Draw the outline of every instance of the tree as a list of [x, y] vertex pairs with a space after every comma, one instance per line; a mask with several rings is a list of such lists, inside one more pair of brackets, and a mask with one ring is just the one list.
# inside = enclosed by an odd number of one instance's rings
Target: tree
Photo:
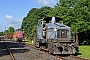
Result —
[[6, 30], [4, 32], [5, 37], [7, 37], [7, 36], [9, 32], [10, 31]]
[[83, 38], [86, 38], [86, 41], [90, 40], [89, 36], [88, 36], [90, 32], [89, 29], [90, 31], [90, 0], [82, 0], [84, 1], [80, 0], [59, 0], [59, 1], [55, 6], [54, 8], [49, 7], [47, 6], [39, 8], [33, 8], [28, 12], [27, 16], [23, 18], [22, 26], [21, 27], [24, 31], [26, 36], [28, 37], [29, 36], [34, 36], [32, 35], [36, 34], [36, 30], [38, 21], [38, 18], [42, 18], [50, 16], [54, 16], [59, 17], [63, 19], [64, 23], [65, 24], [71, 27], [74, 32], [78, 32], [79, 36], [79, 40], [83, 42], [85, 39]]
[[4, 33], [2, 32], [0, 32], [0, 36], [4, 35]]
[[9, 33], [13, 34], [15, 30], [13, 27], [9, 27], [8, 32], [9, 30]]
[[[56, 13], [55, 11], [56, 15], [57, 15], [63, 18], [64, 23], [72, 28], [72, 30], [78, 32], [79, 36], [79, 40], [81, 41], [85, 41], [84, 40], [82, 40], [84, 38], [89, 35], [86, 34], [89, 33], [90, 33], [89, 29], [90, 31], [90, 0], [82, 0], [84, 1], [80, 0], [59, 0], [59, 1], [55, 6]], [[87, 39], [86, 41], [89, 40], [90, 40], [90, 38], [89, 37], [85, 38]], [[81, 40], [81, 36], [82, 36], [82, 39]], [[86, 35], [84, 36], [83, 36], [82, 35]]]
[[36, 8], [32, 8], [29, 12], [26, 17], [23, 18], [22, 26], [21, 27], [24, 31], [26, 37], [29, 37], [27, 36], [31, 37], [35, 35], [36, 33], [38, 21], [39, 18], [43, 18], [46, 17], [51, 10], [53, 8], [49, 7], [45, 6], [46, 7]]

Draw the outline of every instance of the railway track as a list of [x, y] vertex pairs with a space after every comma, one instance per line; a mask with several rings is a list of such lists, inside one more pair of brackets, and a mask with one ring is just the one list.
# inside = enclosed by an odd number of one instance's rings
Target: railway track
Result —
[[[47, 53], [47, 55], [43, 53], [40, 51], [40, 52], [37, 50], [33, 48], [28, 46], [28, 45], [22, 43], [16, 42], [8, 41], [4, 44], [6, 44], [8, 48], [9, 51], [10, 49], [10, 53], [11, 51], [13, 56], [11, 56], [15, 58], [13, 59], [8, 59], [9, 60], [14, 60], [14, 59], [17, 60], [57, 60], [57, 59], [53, 57], [48, 55]], [[4, 60], [8, 60], [6, 59], [4, 59]]]
[[5, 41], [4, 43], [9, 53], [12, 60], [16, 60], [11, 51], [8, 47], [7, 43]]
[[[24, 44], [30, 49], [34, 51], [31, 53], [33, 53], [38, 57], [40, 57], [40, 59], [34, 59], [37, 60], [57, 60], [57, 59], [50, 55], [45, 52], [43, 52], [35, 48], [34, 45], [32, 45], [24, 43], [20, 43], [20, 44]], [[33, 49], [31, 49], [31, 48], [32, 48]]]
[[15, 60], [13, 55], [7, 45], [5, 41], [0, 41], [0, 60]]
[[[48, 51], [41, 50], [36, 48], [35, 46], [34, 48], [34, 45], [27, 44], [25, 43], [13, 42], [9, 41], [11, 42], [5, 42], [5, 43], [7, 47], [8, 52], [9, 50], [9, 55], [10, 53], [12, 57], [8, 56], [9, 59], [4, 59], [5, 60], [89, 60], [87, 59], [86, 59], [79, 57], [71, 55], [69, 56], [68, 56], [54, 55], [49, 53]], [[9, 57], [10, 57], [11, 58], [9, 58]], [[0, 60], [1, 60], [1, 59], [0, 58]]]
[[[54, 55], [45, 50], [41, 50], [36, 48], [35, 47], [34, 45], [26, 44], [26, 45], [39, 51], [40, 52], [41, 52], [45, 54], [53, 57], [58, 60], [88, 60], [90, 59], [86, 59], [78, 56], [70, 55]], [[24, 42], [23, 44], [25, 44]]]
[[76, 56], [72, 55], [68, 56], [57, 56], [57, 55], [55, 56], [59, 59], [57, 60], [90, 60], [88, 59], [83, 58]]

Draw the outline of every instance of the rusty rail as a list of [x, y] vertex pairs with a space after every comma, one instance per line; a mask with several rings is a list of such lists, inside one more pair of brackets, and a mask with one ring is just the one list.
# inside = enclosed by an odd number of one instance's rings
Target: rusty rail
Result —
[[70, 55], [72, 58], [77, 58], [81, 60], [88, 60], [90, 59], [86, 59], [78, 56]]
[[11, 52], [11, 51], [8, 47], [6, 43], [4, 42], [8, 51], [10, 54], [10, 56], [12, 60], [16, 60], [12, 53]]

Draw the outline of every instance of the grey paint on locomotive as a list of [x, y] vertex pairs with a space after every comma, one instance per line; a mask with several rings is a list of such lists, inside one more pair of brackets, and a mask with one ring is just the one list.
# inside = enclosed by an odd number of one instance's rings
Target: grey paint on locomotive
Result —
[[[65, 29], [69, 31], [67, 35], [70, 36], [66, 38], [71, 38], [70, 35], [71, 35], [70, 31], [70, 27], [63, 24], [57, 24], [59, 23], [54, 24], [52, 23], [48, 23], [50, 24], [46, 24], [46, 30], [47, 34], [46, 35], [46, 39], [54, 39], [54, 41], [57, 37], [57, 34], [60, 34], [56, 32], [60, 29]], [[55, 30], [56, 30], [56, 31], [55, 32]], [[63, 31], [63, 33], [64, 33], [64, 32]]]
[[[46, 24], [44, 23], [44, 19], [41, 19], [38, 21], [38, 27], [37, 27], [37, 39], [45, 39], [43, 38], [43, 33], [45, 35], [45, 33], [46, 33], [46, 39], [54, 39], [55, 40], [57, 37], [56, 36], [57, 36], [57, 30], [59, 30], [59, 29], [67, 29], [69, 32], [68, 34], [69, 34], [69, 37], [71, 33], [70, 33], [70, 27], [65, 25], [63, 23], [62, 24], [56, 23], [56, 21], [55, 21], [55, 17], [52, 17], [52, 19], [51, 20], [52, 22], [51, 23], [47, 23]], [[43, 29], [42, 28], [45, 27], [46, 30], [46, 32], [44, 33]], [[50, 20], [49, 20], [50, 21]], [[45, 25], [45, 26], [44, 25]], [[56, 30], [56, 31], [55, 30]], [[70, 37], [69, 38], [70, 38]]]

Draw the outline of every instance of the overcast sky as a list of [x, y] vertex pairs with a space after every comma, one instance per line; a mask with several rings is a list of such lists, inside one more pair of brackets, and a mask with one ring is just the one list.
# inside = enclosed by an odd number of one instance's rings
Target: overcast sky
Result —
[[57, 0], [0, 0], [0, 31], [4, 31], [6, 29], [4, 28], [9, 29], [7, 28], [11, 26], [14, 27], [16, 29], [20, 27], [23, 19], [27, 14], [30, 9], [33, 8], [39, 8], [43, 6], [47, 6], [54, 7], [54, 5], [59, 1]]

